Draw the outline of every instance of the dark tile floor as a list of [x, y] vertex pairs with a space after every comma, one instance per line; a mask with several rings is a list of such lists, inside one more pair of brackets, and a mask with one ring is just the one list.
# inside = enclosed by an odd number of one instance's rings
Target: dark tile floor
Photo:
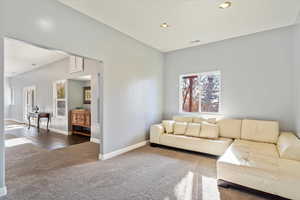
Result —
[[51, 150], [57, 149], [65, 147], [72, 145], [90, 141], [90, 137], [83, 136], [77, 135], [68, 135], [70, 136], [59, 134], [61, 133], [56, 133], [51, 131], [47, 132], [46, 130], [42, 129], [41, 128], [39, 132], [36, 127], [31, 127], [28, 131], [28, 127], [26, 125], [17, 123], [10, 121], [6, 121], [5, 130], [5, 134], [8, 135], [18, 138], [25, 138], [31, 141], [32, 144], [44, 149]]

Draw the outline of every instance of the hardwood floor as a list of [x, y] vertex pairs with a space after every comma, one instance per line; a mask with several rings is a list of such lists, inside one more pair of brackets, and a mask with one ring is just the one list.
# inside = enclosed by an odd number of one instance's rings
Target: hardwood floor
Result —
[[5, 133], [6, 139], [17, 138], [25, 138], [29, 140], [32, 144], [44, 149], [51, 150], [57, 149], [65, 147], [72, 145], [90, 141], [90, 137], [83, 136], [77, 135], [70, 135], [68, 136], [57, 133], [51, 131], [47, 132], [46, 130], [42, 129], [38, 132], [36, 127], [31, 127], [28, 131], [28, 127], [26, 125], [10, 121], [6, 121], [5, 129]]

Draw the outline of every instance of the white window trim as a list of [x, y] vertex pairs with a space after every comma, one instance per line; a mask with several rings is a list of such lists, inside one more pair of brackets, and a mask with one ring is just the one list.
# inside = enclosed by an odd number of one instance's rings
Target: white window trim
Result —
[[[222, 92], [223, 88], [222, 81], [222, 74], [220, 70], [214, 70], [216, 71], [201, 72], [184, 74], [180, 75], [179, 78], [178, 96], [179, 102], [178, 106], [180, 115], [181, 114], [189, 114], [189, 115], [193, 114], [198, 115], [196, 114], [213, 115], [223, 115], [222, 112]], [[182, 77], [188, 76], [195, 75], [199, 76], [205, 74], [205, 75], [216, 74], [214, 73], [219, 73], [220, 77], [220, 84], [219, 101], [219, 112], [200, 112], [202, 111], [194, 112], [186, 112], [182, 110], [182, 89], [181, 85], [182, 81]], [[200, 104], [199, 109], [201, 109], [201, 101], [200, 99]]]

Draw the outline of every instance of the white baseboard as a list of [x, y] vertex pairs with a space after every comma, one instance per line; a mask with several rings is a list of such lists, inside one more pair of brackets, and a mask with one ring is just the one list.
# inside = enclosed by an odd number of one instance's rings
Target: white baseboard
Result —
[[[67, 131], [53, 128], [49, 128], [49, 131], [61, 134], [65, 135], [69, 135], [71, 134]], [[40, 128], [45, 130], [48, 128], [45, 126], [41, 125]]]
[[100, 144], [100, 139], [96, 138], [92, 138], [91, 136], [90, 141], [91, 142], [92, 142]]
[[0, 189], [0, 197], [7, 195], [7, 187], [3, 187], [1, 188]]
[[149, 141], [148, 140], [132, 145], [126, 147], [109, 153], [105, 154], [99, 154], [99, 159], [102, 160], [106, 160], [117, 156], [125, 153], [140, 147], [147, 145]]
[[65, 135], [70, 135], [68, 131], [61, 130], [53, 128], [49, 128], [50, 131], [58, 133]]

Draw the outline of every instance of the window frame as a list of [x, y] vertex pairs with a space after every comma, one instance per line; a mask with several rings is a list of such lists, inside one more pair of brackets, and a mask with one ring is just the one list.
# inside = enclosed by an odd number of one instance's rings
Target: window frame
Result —
[[[213, 71], [209, 71], [194, 73], [183, 74], [179, 76], [179, 80], [178, 95], [179, 102], [178, 106], [179, 110], [179, 113], [186, 114], [197, 114], [214, 115], [218, 115], [222, 114], [222, 92], [223, 88], [222, 81], [222, 74], [220, 70], [215, 70]], [[204, 112], [200, 111], [196, 112], [189, 112], [183, 111], [182, 106], [183, 101], [182, 96], [182, 83], [183, 77], [190, 76], [197, 76], [214, 74], [217, 73], [218, 73], [220, 77], [220, 82], [219, 101], [219, 108], [218, 112]], [[199, 103], [200, 104], [199, 107], [201, 110], [201, 99]], [[200, 90], [200, 94], [201, 96], [201, 92]]]

